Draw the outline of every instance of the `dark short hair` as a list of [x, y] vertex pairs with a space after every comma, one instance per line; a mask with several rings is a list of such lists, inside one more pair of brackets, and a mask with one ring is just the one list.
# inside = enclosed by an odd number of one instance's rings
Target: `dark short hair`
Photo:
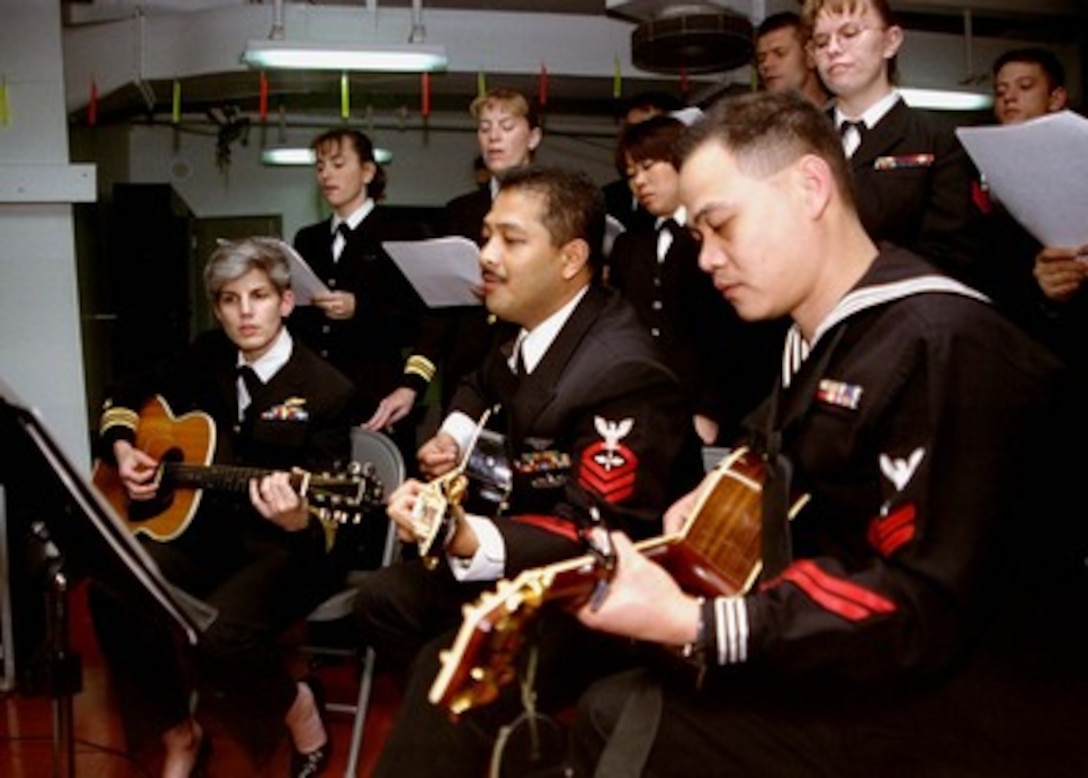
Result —
[[386, 174], [382, 165], [377, 162], [375, 155], [374, 146], [370, 138], [361, 131], [345, 127], [329, 129], [317, 136], [311, 143], [311, 148], [315, 153], [339, 151], [346, 142], [350, 142], [358, 155], [361, 163], [372, 163], [375, 167], [375, 175], [367, 185], [367, 195], [377, 201], [381, 200], [384, 196], [387, 180]]
[[1053, 92], [1055, 89], [1064, 87], [1066, 79], [1064, 67], [1058, 58], [1052, 51], [1039, 47], [1027, 47], [1010, 50], [1004, 53], [995, 60], [992, 70], [992, 76], [996, 79], [999, 72], [1005, 65], [1014, 62], [1034, 64], [1039, 66], [1043, 71], [1047, 79], [1049, 92]]
[[790, 11], [778, 12], [767, 17], [761, 22], [756, 31], [756, 38], [758, 39], [772, 32], [782, 29], [794, 29], [800, 39], [804, 41], [804, 26], [798, 13]]
[[676, 142], [686, 129], [686, 124], [674, 117], [662, 115], [652, 117], [642, 122], [625, 127], [620, 136], [616, 149], [615, 164], [618, 171], [625, 175], [628, 157], [636, 163], [648, 160], [668, 162], [675, 165], [674, 148]]
[[500, 192], [522, 191], [537, 194], [545, 203], [542, 220], [555, 246], [562, 246], [573, 240], [581, 239], [587, 242], [590, 252], [590, 266], [596, 276], [603, 262], [602, 248], [604, 239], [606, 206], [601, 188], [583, 172], [548, 166], [531, 165], [510, 169], [500, 177]]
[[631, 111], [637, 109], [651, 109], [659, 113], [664, 114], [680, 110], [685, 107], [685, 103], [680, 97], [669, 92], [658, 90], [647, 90], [635, 94], [617, 103], [616, 118], [622, 119]]
[[709, 142], [717, 142], [736, 159], [738, 168], [747, 175], [760, 178], [775, 174], [807, 153], [821, 158], [828, 164], [843, 202], [852, 209], [854, 203], [851, 178], [839, 134], [828, 114], [800, 95], [792, 92], [768, 92], [764, 91], [725, 98], [716, 102], [707, 113], [687, 130], [677, 145], [677, 159], [681, 167], [696, 150]]

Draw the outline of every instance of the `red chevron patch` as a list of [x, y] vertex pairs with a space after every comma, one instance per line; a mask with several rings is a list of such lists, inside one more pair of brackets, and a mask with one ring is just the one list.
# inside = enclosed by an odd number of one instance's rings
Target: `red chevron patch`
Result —
[[891, 556], [904, 544], [914, 538], [916, 530], [916, 510], [914, 504], [910, 503], [899, 508], [886, 516], [875, 518], [870, 523], [867, 534], [867, 540], [876, 551], [886, 558]]
[[630, 497], [634, 493], [638, 460], [636, 455], [627, 447], [621, 444], [615, 444], [609, 447], [603, 440], [584, 449], [579, 470], [579, 482], [582, 487], [596, 492], [609, 503], [618, 503]]

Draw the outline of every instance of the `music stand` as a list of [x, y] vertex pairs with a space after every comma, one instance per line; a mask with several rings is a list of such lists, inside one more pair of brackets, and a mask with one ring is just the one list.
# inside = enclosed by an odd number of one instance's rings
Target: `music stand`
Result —
[[134, 600], [150, 617], [161, 619], [193, 646], [217, 615], [214, 609], [170, 584], [101, 495], [70, 463], [36, 413], [17, 400], [5, 383], [0, 380], [0, 478], [8, 498], [9, 537], [28, 540], [40, 556], [28, 563], [28, 579], [40, 574], [45, 600], [45, 646], [48, 656], [46, 685], [54, 701], [53, 744], [54, 776], [74, 776], [74, 733], [72, 725], [72, 697], [80, 685], [79, 659], [68, 646], [67, 605], [70, 581], [87, 576]]

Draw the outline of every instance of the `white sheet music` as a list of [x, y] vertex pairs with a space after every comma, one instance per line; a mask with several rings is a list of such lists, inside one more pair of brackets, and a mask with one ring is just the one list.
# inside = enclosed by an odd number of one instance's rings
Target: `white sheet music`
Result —
[[283, 242], [284, 250], [289, 259], [292, 288], [296, 305], [311, 305], [314, 294], [328, 294], [330, 291], [299, 253], [289, 244]]
[[1088, 244], [1088, 120], [1066, 109], [1019, 124], [999, 126], [960, 128], [956, 132], [968, 153], [987, 180], [993, 194], [1028, 231], [1045, 245], [1074, 248]]
[[418, 241], [388, 241], [382, 245], [428, 306], [434, 308], [440, 307], [481, 305], [481, 301], [474, 291], [482, 282], [479, 264], [479, 247], [472, 241], [459, 235]]

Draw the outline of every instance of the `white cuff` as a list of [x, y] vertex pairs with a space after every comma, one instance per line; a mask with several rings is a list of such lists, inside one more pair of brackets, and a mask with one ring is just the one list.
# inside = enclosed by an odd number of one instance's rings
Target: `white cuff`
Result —
[[451, 572], [457, 581], [489, 581], [502, 579], [505, 571], [505, 541], [492, 520], [467, 513], [464, 518], [471, 526], [475, 533], [478, 543], [477, 549], [473, 557], [469, 559], [460, 558], [447, 555]]

